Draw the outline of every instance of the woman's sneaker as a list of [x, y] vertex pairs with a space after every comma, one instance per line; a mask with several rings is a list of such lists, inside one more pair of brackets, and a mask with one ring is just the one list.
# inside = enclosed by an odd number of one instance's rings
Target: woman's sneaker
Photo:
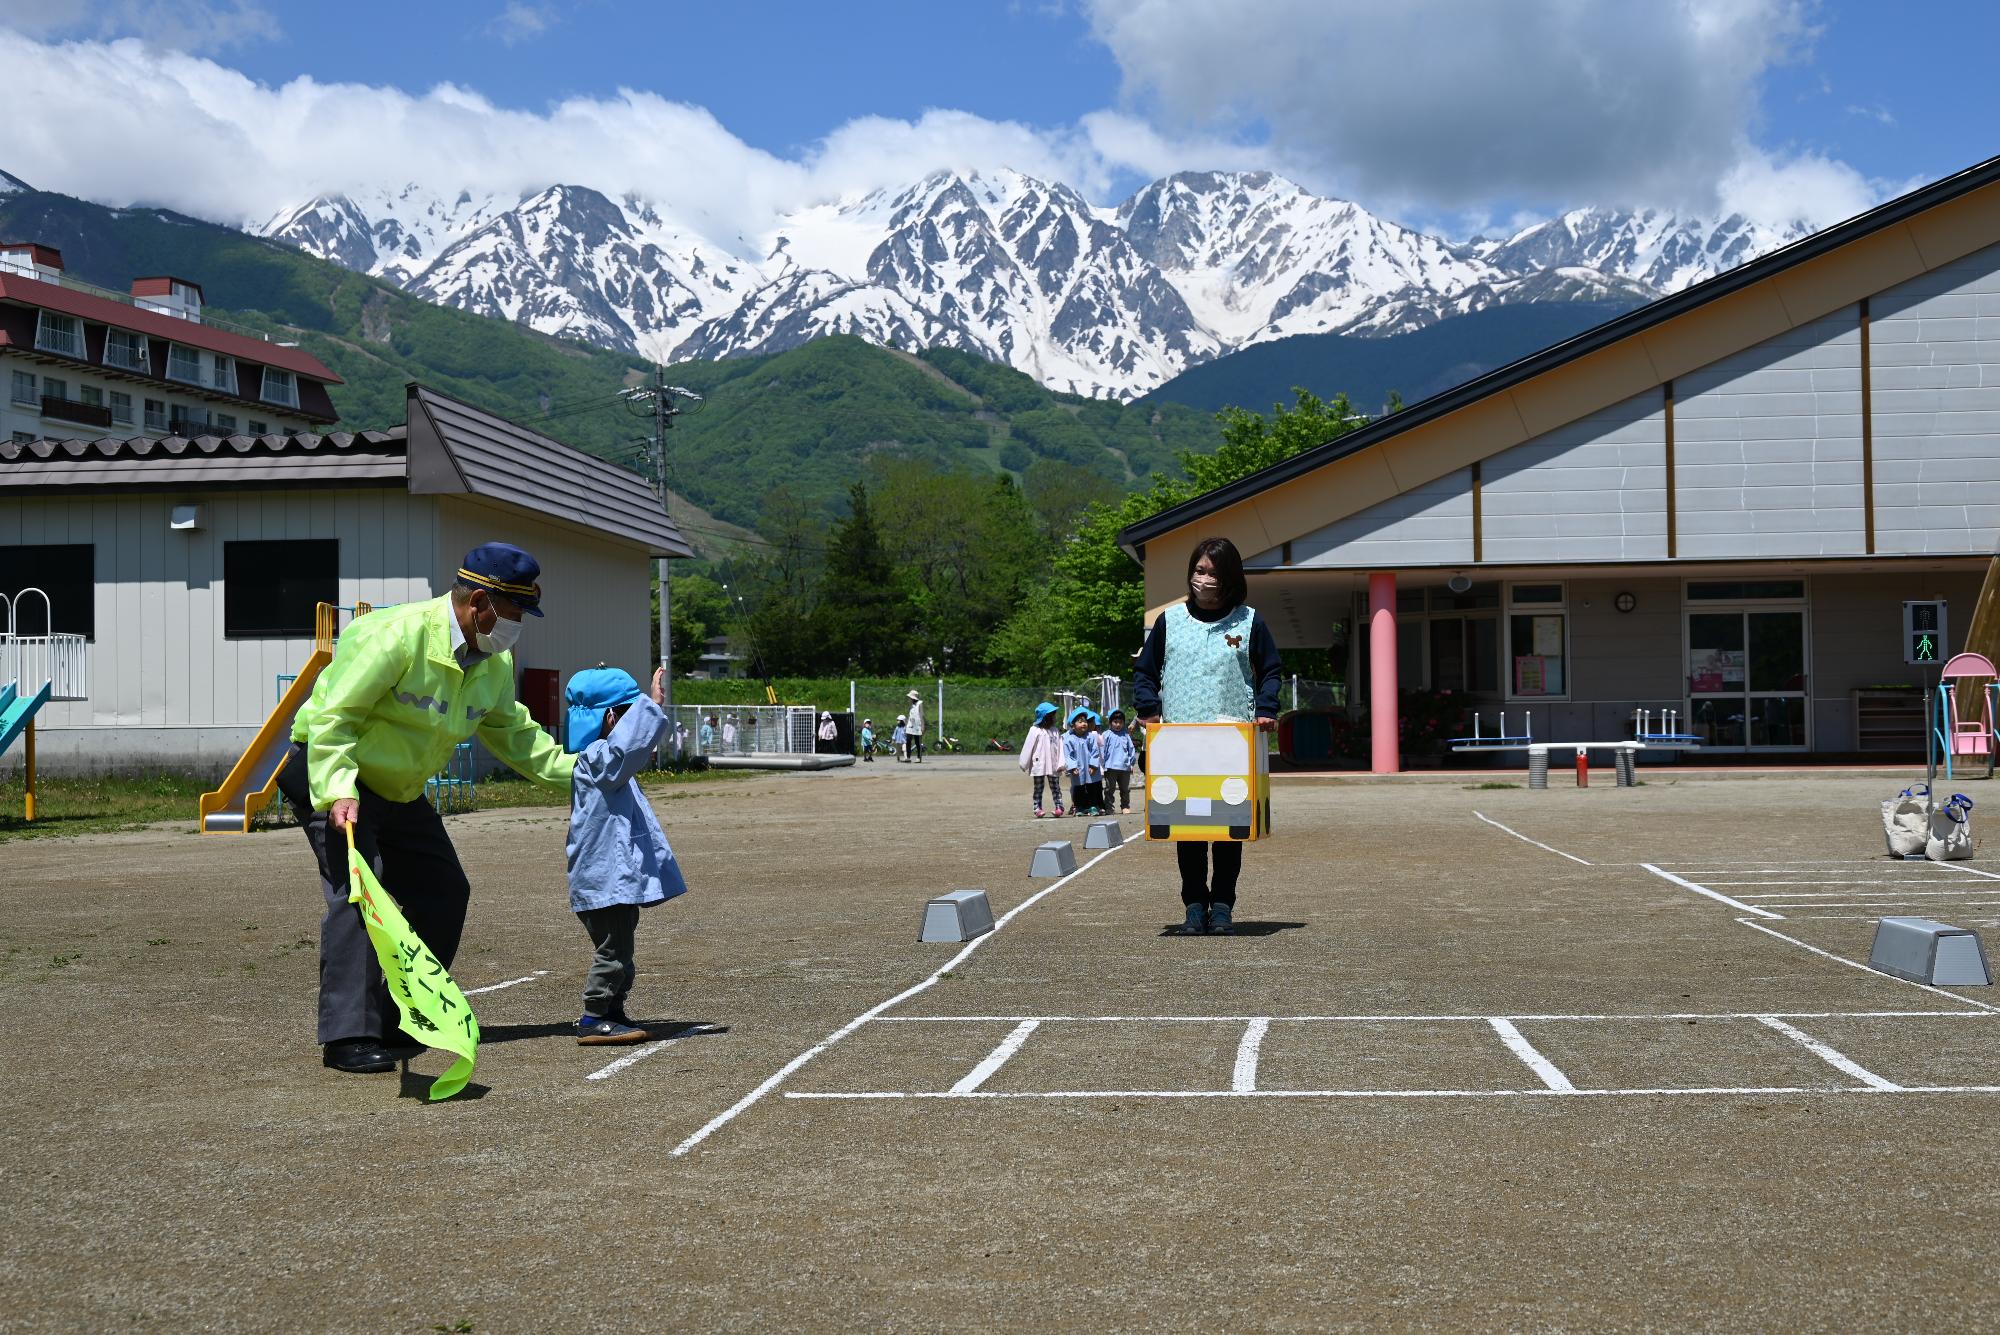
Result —
[[1186, 908], [1185, 922], [1175, 930], [1177, 935], [1198, 935], [1207, 934], [1210, 929], [1210, 921], [1207, 906], [1200, 904], [1188, 904]]
[[1210, 934], [1233, 935], [1233, 905], [1217, 902], [1210, 904], [1208, 912]]
[[650, 1040], [651, 1035], [646, 1031], [611, 1017], [596, 1017], [585, 1015], [575, 1025], [576, 1040], [579, 1045], [613, 1045], [638, 1043]]

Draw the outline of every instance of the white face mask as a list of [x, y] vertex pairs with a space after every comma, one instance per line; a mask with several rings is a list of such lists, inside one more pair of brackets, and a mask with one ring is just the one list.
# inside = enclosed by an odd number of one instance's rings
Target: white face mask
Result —
[[480, 652], [491, 655], [508, 651], [519, 641], [523, 628], [523, 622], [499, 617], [491, 631], [475, 632], [475, 643]]

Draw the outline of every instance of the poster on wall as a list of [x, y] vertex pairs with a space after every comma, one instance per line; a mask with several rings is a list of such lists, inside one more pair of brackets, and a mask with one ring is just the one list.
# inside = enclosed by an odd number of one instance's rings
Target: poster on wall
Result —
[[1707, 694], [1741, 691], [1745, 688], [1747, 653], [1740, 649], [1695, 649], [1690, 650], [1689, 673], [1690, 693]]
[[1563, 651], [1563, 618], [1559, 616], [1534, 616], [1532, 630], [1533, 653], [1537, 656], [1559, 658]]
[[1537, 696], [1547, 694], [1547, 658], [1537, 655], [1516, 656], [1514, 661], [1515, 667], [1514, 693], [1519, 696]]

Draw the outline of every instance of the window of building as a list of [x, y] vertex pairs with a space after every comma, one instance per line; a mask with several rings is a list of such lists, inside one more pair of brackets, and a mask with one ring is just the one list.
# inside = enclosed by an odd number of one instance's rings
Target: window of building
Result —
[[144, 336], [124, 330], [113, 328], [107, 330], [104, 359], [106, 365], [142, 372], [149, 371], [149, 342]]
[[217, 413], [213, 416], [212, 423], [213, 429], [219, 434], [235, 434], [237, 427], [237, 418], [232, 414]]
[[335, 539], [224, 542], [224, 639], [309, 638], [314, 634], [317, 603], [338, 603], [339, 580], [338, 573], [339, 542]]
[[147, 430], [164, 432], [168, 430], [170, 421], [167, 402], [147, 397], [144, 401], [144, 425]]
[[1518, 584], [1507, 587], [1507, 629], [1508, 697], [1514, 699], [1568, 696], [1566, 590], [1562, 584]]
[[133, 423], [133, 402], [130, 394], [122, 391], [114, 390], [109, 392], [110, 410], [114, 422], [128, 424]]
[[268, 424], [258, 419], [249, 419], [247, 427], [250, 434], [260, 436], [268, 433]]
[[291, 371], [266, 367], [264, 371], [261, 397], [268, 402], [295, 408], [299, 405], [295, 379]]
[[77, 358], [85, 356], [82, 322], [76, 317], [43, 310], [38, 312], [35, 346], [39, 351]]
[[1803, 580], [1735, 580], [1731, 581], [1688, 581], [1686, 588], [1687, 601], [1713, 601], [1734, 602], [1757, 601], [1804, 601], [1805, 585]]
[[89, 384], [84, 384], [79, 387], [80, 402], [92, 406], [100, 407], [104, 406], [104, 394], [101, 387]]
[[[37, 588], [47, 594], [54, 632], [94, 637], [94, 547], [89, 544], [0, 546], [0, 586], [11, 598], [22, 589]], [[40, 598], [31, 595], [16, 605], [15, 614], [19, 634], [38, 637], [52, 632]]]
[[14, 430], [12, 433], [12, 439], [14, 443], [24, 443], [33, 441], [37, 438], [34, 433], [22, 430]]
[[67, 380], [61, 378], [45, 376], [43, 380], [43, 393], [45, 397], [67, 401], [69, 397]]
[[15, 404], [34, 405], [39, 404], [39, 393], [37, 377], [33, 373], [19, 370], [14, 370], [11, 379], [11, 399]]
[[232, 394], [237, 393], [237, 381], [235, 359], [219, 354], [211, 354], [211, 386], [220, 391]]
[[167, 373], [169, 379], [195, 384], [202, 383], [201, 359], [197, 350], [178, 344], [170, 344]]

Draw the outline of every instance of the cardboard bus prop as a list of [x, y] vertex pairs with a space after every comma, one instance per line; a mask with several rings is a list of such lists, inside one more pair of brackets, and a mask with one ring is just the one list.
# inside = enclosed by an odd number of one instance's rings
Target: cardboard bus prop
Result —
[[1145, 823], [1148, 840], [1187, 841], [1256, 840], [1271, 832], [1269, 754], [1252, 723], [1212, 723], [1208, 724], [1160, 724], [1149, 728], [1146, 743]]

